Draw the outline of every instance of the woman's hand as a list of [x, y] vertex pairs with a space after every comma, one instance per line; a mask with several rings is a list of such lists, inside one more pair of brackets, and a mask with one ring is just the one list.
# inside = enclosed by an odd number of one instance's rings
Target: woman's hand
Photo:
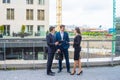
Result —
[[74, 42], [69, 42], [69, 44], [74, 44]]

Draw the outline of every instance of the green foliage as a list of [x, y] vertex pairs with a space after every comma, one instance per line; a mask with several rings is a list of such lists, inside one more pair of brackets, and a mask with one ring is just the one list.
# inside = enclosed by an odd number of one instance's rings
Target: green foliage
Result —
[[82, 35], [91, 36], [102, 36], [107, 34], [107, 32], [82, 32]]
[[70, 36], [75, 36], [74, 32], [68, 32]]
[[25, 33], [25, 25], [22, 25], [21, 29], [21, 33]]
[[0, 33], [2, 33], [3, 35], [4, 30], [4, 26], [2, 24], [0, 27]]
[[16, 68], [14, 67], [10, 67], [12, 68], [7, 68], [7, 70], [16, 70]]

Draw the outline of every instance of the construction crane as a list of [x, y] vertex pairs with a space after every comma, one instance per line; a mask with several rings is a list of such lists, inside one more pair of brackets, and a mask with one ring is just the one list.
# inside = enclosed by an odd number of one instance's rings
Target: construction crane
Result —
[[[59, 31], [60, 30], [60, 26], [62, 23], [62, 0], [56, 0], [56, 22], [57, 28], [56, 26], [56, 31]], [[113, 28], [115, 28], [116, 22], [115, 24], [116, 20], [115, 22], [116, 18], [116, 0], [113, 0]]]
[[60, 26], [62, 23], [62, 0], [56, 0], [56, 22], [57, 28], [56, 26], [56, 31], [59, 31], [60, 30]]

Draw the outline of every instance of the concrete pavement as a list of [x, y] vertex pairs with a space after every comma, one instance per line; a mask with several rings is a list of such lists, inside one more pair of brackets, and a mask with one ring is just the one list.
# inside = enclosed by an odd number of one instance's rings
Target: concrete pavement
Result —
[[[65, 68], [63, 70], [61, 73], [57, 73], [57, 69], [53, 69], [54, 72], [56, 72], [56, 75], [54, 76], [50, 76], [46, 75], [46, 69], [42, 69], [30, 70], [5, 70], [7, 71], [1, 70], [0, 73], [0, 80], [120, 80], [120, 65], [112, 67], [111, 66], [109, 67], [110, 66], [102, 67], [90, 67], [88, 68], [84, 67], [83, 70], [83, 74], [78, 76], [79, 75], [74, 74], [76, 75], [73, 75], [73, 76], [68, 73], [67, 72]], [[72, 71], [72, 68], [71, 69]]]

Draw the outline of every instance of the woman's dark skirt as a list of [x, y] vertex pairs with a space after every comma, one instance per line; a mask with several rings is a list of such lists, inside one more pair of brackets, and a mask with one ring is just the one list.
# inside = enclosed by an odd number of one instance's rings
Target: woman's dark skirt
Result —
[[78, 47], [79, 48], [75, 48], [74, 51], [74, 60], [79, 60], [80, 58], [80, 53], [81, 49]]

